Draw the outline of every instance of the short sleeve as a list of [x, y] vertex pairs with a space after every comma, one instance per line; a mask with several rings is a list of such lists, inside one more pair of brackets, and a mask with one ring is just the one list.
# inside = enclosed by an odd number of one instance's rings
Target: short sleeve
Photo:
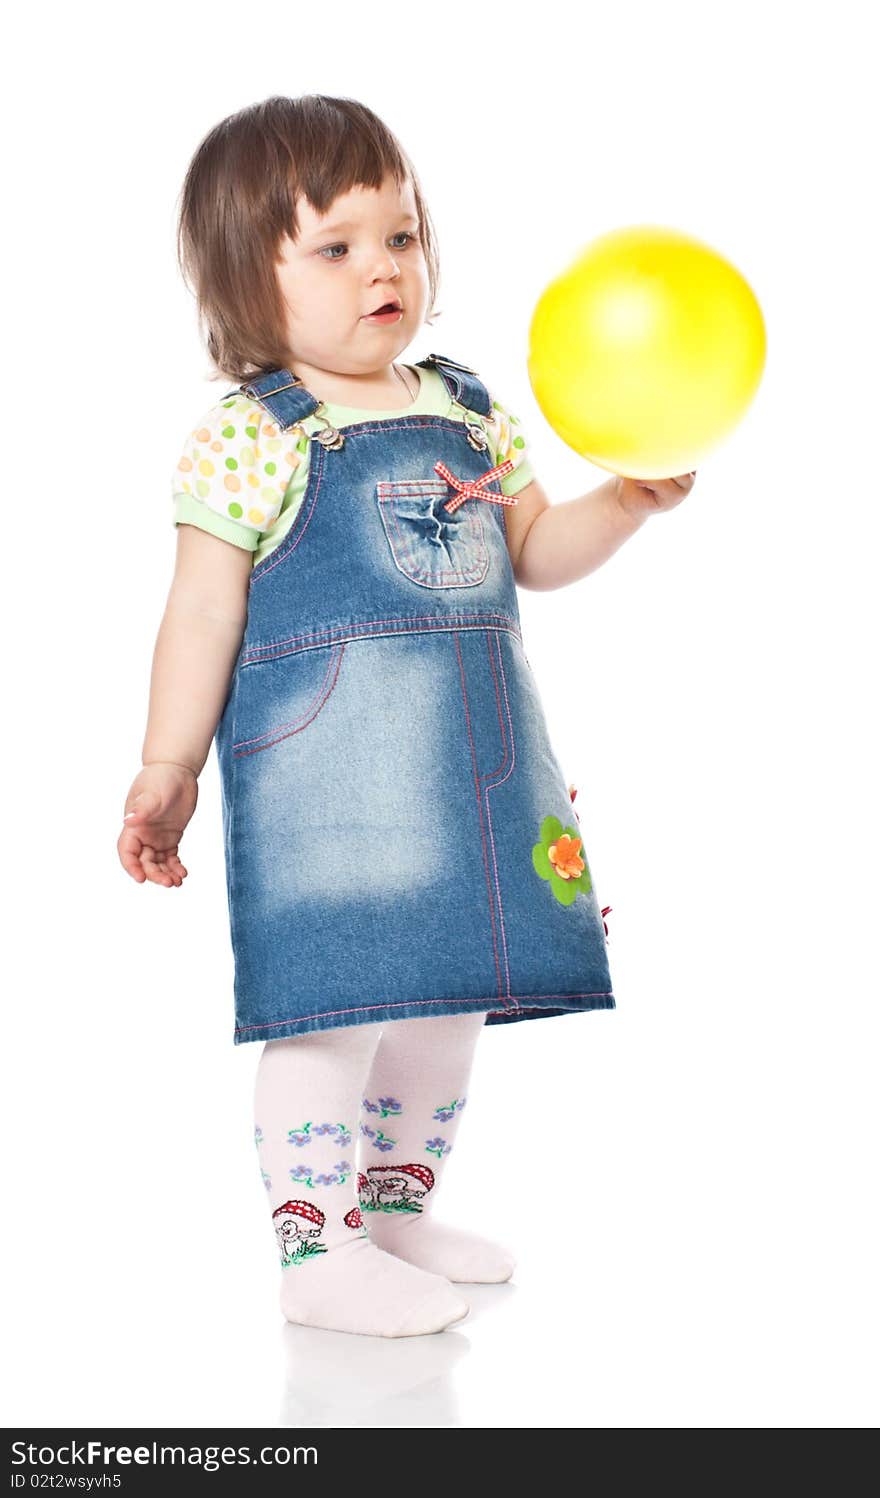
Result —
[[258, 403], [237, 394], [214, 405], [189, 434], [172, 478], [173, 524], [191, 523], [247, 550], [256, 551], [265, 532], [271, 528], [280, 513], [289, 481], [303, 457], [297, 447], [299, 428], [284, 434]]
[[515, 463], [515, 469], [499, 481], [502, 493], [512, 496], [535, 478], [531, 465], [526, 438], [519, 419], [497, 400], [493, 400], [491, 417], [487, 420], [490, 440], [495, 453], [495, 466], [499, 465], [509, 459]]

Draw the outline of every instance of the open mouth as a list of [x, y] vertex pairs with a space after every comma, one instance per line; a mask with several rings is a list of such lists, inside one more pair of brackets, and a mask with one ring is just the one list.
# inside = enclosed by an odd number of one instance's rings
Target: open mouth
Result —
[[372, 316], [387, 315], [391, 313], [400, 312], [402, 309], [398, 300], [387, 302], [373, 310], [368, 316]]

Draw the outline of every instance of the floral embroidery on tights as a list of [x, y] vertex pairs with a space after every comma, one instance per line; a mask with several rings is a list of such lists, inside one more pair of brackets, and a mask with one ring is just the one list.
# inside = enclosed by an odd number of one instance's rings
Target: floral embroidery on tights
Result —
[[352, 1166], [349, 1161], [344, 1160], [336, 1163], [332, 1171], [324, 1171], [316, 1172], [313, 1166], [304, 1162], [290, 1169], [289, 1173], [291, 1180], [309, 1188], [344, 1184], [351, 1174]]
[[372, 1146], [382, 1152], [388, 1152], [395, 1147], [397, 1141], [380, 1130], [376, 1131], [362, 1123], [360, 1127], [360, 1134], [371, 1142]]
[[300, 1127], [288, 1130], [288, 1143], [301, 1148], [317, 1137], [333, 1137], [336, 1145], [341, 1148], [348, 1148], [351, 1143], [351, 1133], [345, 1125], [341, 1124], [325, 1123], [317, 1125], [308, 1122]]
[[449, 1105], [442, 1105], [435, 1110], [433, 1117], [436, 1121], [446, 1122], [450, 1121], [457, 1112], [459, 1113], [464, 1109], [467, 1100], [466, 1096], [459, 1099], [454, 1099]]
[[378, 1114], [382, 1117], [393, 1116], [398, 1116], [403, 1112], [401, 1103], [396, 1099], [390, 1096], [381, 1098], [374, 1102], [366, 1098], [362, 1099], [362, 1105], [365, 1111], [369, 1113]]

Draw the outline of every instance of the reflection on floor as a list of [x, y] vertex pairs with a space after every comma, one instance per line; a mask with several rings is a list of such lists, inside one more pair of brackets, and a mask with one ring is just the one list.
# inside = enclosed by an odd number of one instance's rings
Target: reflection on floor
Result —
[[[286, 1428], [457, 1427], [463, 1424], [457, 1397], [454, 1370], [471, 1349], [468, 1337], [453, 1327], [441, 1333], [405, 1338], [370, 1337], [287, 1324], [282, 1329], [286, 1374], [279, 1424]], [[466, 1285], [461, 1288], [472, 1309], [462, 1326], [467, 1328], [484, 1313], [508, 1304], [517, 1291], [511, 1283], [496, 1285]]]

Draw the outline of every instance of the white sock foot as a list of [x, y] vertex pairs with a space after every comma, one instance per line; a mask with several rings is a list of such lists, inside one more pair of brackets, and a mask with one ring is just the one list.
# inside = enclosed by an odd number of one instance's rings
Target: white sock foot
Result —
[[326, 1254], [290, 1267], [284, 1271], [280, 1299], [285, 1319], [296, 1324], [358, 1334], [389, 1337], [405, 1337], [439, 1332], [468, 1316], [469, 1305], [442, 1276], [413, 1267], [362, 1238], [335, 1247]]
[[419, 1268], [443, 1276], [452, 1283], [501, 1283], [510, 1279], [515, 1268], [515, 1260], [507, 1249], [479, 1235], [438, 1222], [427, 1215], [384, 1214], [377, 1212], [368, 1214], [370, 1238], [378, 1247]]

